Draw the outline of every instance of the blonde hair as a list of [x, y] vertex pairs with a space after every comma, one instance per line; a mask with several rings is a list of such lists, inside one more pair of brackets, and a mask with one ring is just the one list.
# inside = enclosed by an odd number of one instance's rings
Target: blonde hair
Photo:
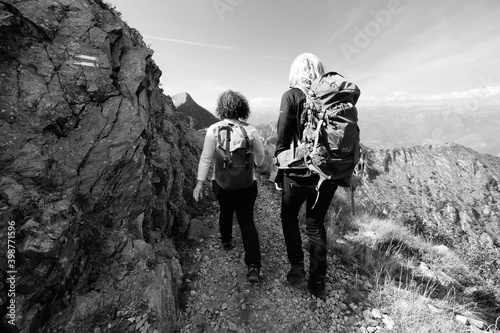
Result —
[[318, 57], [310, 53], [303, 53], [296, 57], [293, 62], [290, 69], [289, 80], [289, 86], [294, 87], [298, 85], [310, 85], [313, 80], [325, 73], [325, 69], [324, 66]]

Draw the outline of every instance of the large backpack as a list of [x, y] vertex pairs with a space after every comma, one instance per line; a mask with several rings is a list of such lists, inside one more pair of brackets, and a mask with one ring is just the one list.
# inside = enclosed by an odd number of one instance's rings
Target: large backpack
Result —
[[227, 123], [221, 123], [214, 128], [214, 134], [216, 142], [215, 159], [215, 180], [219, 186], [226, 190], [230, 191], [247, 188], [253, 184], [254, 178], [254, 163], [255, 157], [253, 153], [254, 137], [252, 136], [249, 137], [246, 129], [247, 123], [242, 122], [238, 125]]
[[333, 72], [328, 72], [313, 81], [309, 89], [298, 86], [306, 95], [306, 99], [303, 112], [298, 122], [298, 131], [302, 135], [293, 140], [291, 148], [277, 155], [277, 163], [279, 168], [287, 169], [294, 168], [307, 168], [319, 175], [320, 179], [317, 185], [318, 192], [324, 180], [337, 180], [339, 186], [351, 187], [351, 177], [359, 159], [360, 141], [356, 103], [360, 95], [360, 90], [356, 85], [338, 78], [340, 74]]

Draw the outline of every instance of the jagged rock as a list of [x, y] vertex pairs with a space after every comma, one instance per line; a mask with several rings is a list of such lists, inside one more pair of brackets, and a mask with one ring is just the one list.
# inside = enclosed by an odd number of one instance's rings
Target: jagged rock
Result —
[[378, 319], [382, 318], [382, 314], [380, 310], [378, 309], [372, 309], [371, 314], [373, 318]]
[[193, 219], [190, 224], [188, 232], [188, 239], [199, 241], [205, 238], [209, 235], [209, 232], [208, 227], [205, 226], [202, 220], [198, 219]]
[[385, 326], [388, 330], [392, 330], [394, 328], [394, 324], [393, 319], [386, 315], [382, 315], [382, 320], [385, 325]]
[[22, 200], [24, 192], [24, 187], [20, 184], [10, 177], [2, 177], [0, 180], [0, 194], [4, 196], [7, 201], [8, 205], [16, 205]]
[[[5, 235], [8, 221], [15, 221], [17, 234], [16, 324], [20, 332], [63, 331], [88, 332], [99, 326], [98, 315], [112, 308], [142, 307], [159, 315], [150, 327], [166, 333], [174, 328], [178, 311], [177, 291], [181, 283], [181, 269], [171, 237], [178, 230], [186, 230], [189, 223], [187, 200], [192, 200], [190, 194], [200, 148], [175, 114], [172, 100], [163, 94], [158, 85], [161, 72], [152, 59], [153, 51], [148, 48], [137, 31], [127, 26], [109, 5], [100, 0], [6, 0], [0, 3], [0, 85], [2, 89], [0, 96], [0, 203], [1, 210], [0, 233]], [[3, 258], [0, 263], [2, 278], [7, 267]], [[1, 238], [0, 246], [7, 249], [6, 238]], [[0, 300], [2, 307], [8, 299], [2, 293]]]
[[196, 103], [191, 96], [187, 93], [183, 92], [172, 96], [172, 100], [175, 106], [176, 113], [193, 129], [198, 130], [206, 128], [220, 120], [207, 110]]
[[234, 323], [230, 321], [228, 321], [228, 327], [229, 331], [237, 331], [238, 329], [237, 325]]

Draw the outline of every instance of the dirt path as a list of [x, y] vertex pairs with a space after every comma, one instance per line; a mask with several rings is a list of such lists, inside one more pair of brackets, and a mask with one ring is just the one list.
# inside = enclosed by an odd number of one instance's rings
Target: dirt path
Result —
[[[253, 285], [246, 281], [246, 267], [243, 260], [244, 255], [239, 228], [235, 221], [233, 228], [233, 237], [236, 247], [229, 251], [224, 251], [220, 245], [217, 219], [218, 213], [216, 201], [211, 196], [203, 200], [213, 200], [213, 204], [205, 216], [198, 217], [211, 227], [209, 237], [198, 243], [190, 245], [180, 250], [185, 274], [185, 289], [183, 293], [184, 310], [181, 314], [179, 325], [181, 333], [204, 332], [363, 332], [370, 326], [367, 310], [371, 311], [368, 294], [372, 288], [366, 279], [357, 275], [348, 267], [344, 267], [333, 255], [329, 256], [329, 269], [327, 277], [327, 287], [328, 297], [326, 301], [322, 301], [311, 295], [307, 288], [299, 289], [286, 283], [285, 276], [289, 267], [287, 259], [279, 215], [280, 193], [276, 191], [272, 185], [264, 180], [259, 180], [259, 193], [255, 207], [255, 219], [260, 238], [262, 255], [261, 283]], [[377, 332], [384, 332], [379, 325]]]

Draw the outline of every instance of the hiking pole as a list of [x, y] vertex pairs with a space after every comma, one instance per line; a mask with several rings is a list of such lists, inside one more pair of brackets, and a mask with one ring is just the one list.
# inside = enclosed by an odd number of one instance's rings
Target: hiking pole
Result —
[[353, 185], [353, 179], [351, 178], [350, 186], [351, 192], [351, 203], [352, 211], [352, 215], [355, 216], [355, 211], [354, 194], [354, 189], [355, 189]]
[[351, 177], [350, 181], [351, 197], [352, 215], [355, 216], [355, 208], [354, 195], [354, 191], [357, 186], [361, 186], [363, 183], [363, 176], [365, 165], [364, 159], [363, 158], [363, 154], [360, 149], [360, 156], [358, 161], [353, 171], [353, 175]]

